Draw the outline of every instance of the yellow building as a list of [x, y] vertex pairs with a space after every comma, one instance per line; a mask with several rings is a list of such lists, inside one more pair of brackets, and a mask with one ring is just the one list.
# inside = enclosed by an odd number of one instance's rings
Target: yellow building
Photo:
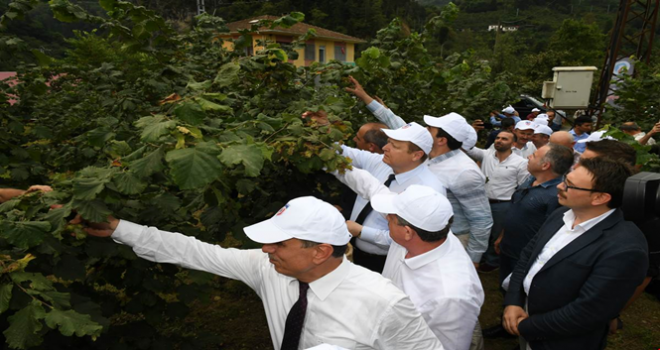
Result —
[[[333, 59], [344, 63], [353, 64], [355, 55], [355, 44], [360, 43], [366, 43], [364, 40], [343, 34], [318, 27], [302, 23], [298, 23], [289, 28], [284, 28], [278, 27], [274, 29], [265, 28], [261, 28], [257, 33], [253, 34], [253, 45], [246, 50], [246, 54], [251, 55], [255, 52], [264, 48], [257, 45], [259, 41], [277, 42], [282, 45], [289, 44], [299, 37], [307, 33], [310, 28], [316, 30], [316, 37], [306, 42], [305, 48], [296, 49], [299, 57], [295, 60], [289, 60], [289, 62], [297, 66], [307, 66], [314, 62], [319, 62], [324, 63]], [[260, 20], [275, 20], [279, 18], [274, 16], [260, 16], [226, 24], [231, 33], [220, 36], [224, 38], [231, 38], [235, 39], [239, 37], [239, 30], [248, 29], [255, 23]], [[223, 45], [228, 49], [233, 50], [233, 42], [227, 40]]]

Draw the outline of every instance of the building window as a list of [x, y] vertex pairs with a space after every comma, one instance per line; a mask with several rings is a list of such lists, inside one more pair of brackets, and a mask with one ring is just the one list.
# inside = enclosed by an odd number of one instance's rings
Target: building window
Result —
[[335, 43], [335, 49], [334, 51], [335, 55], [334, 59], [339, 61], [342, 62], [346, 62], [346, 52], [347, 48], [345, 43]]
[[315, 45], [312, 41], [312, 43], [306, 43], [305, 48], [305, 60], [312, 61], [313, 61], [316, 59], [315, 54]]
[[325, 63], [326, 59], [326, 55], [325, 46], [323, 45], [321, 46], [319, 46], [319, 57], [318, 61], [321, 63]]

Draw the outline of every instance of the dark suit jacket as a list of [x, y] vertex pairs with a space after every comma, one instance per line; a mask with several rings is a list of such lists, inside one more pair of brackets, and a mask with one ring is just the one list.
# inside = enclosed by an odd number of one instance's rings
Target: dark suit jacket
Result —
[[556, 253], [535, 276], [530, 287], [529, 296], [524, 295], [523, 280], [545, 245], [564, 224], [563, 215], [569, 208], [559, 208], [550, 216], [524, 250], [512, 274], [509, 289], [505, 297], [505, 305], [524, 306], [527, 298], [529, 318], [520, 322], [518, 329], [523, 338], [528, 341], [533, 350], [551, 349], [564, 350], [576, 349], [583, 350], [604, 348], [609, 321], [618, 315], [623, 307], [643, 280], [648, 266], [647, 244], [641, 231], [631, 222], [624, 221], [622, 212], [619, 208], [609, 216]]

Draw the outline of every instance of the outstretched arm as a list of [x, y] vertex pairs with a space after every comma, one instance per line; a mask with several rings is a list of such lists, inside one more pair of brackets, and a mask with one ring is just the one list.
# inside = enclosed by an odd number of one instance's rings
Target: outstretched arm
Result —
[[[110, 237], [119, 243], [131, 246], [137, 255], [147, 260], [160, 263], [169, 263], [196, 270], [208, 272], [225, 277], [242, 281], [258, 292], [262, 280], [260, 270], [268, 262], [267, 257], [264, 253], [258, 250], [248, 250], [226, 249], [219, 246], [202, 242], [194, 238], [182, 234], [158, 230], [157, 228], [144, 226], [127, 221], [109, 217], [107, 223], [87, 223], [85, 230], [88, 234], [99, 237]], [[79, 216], [71, 223], [81, 222]]]

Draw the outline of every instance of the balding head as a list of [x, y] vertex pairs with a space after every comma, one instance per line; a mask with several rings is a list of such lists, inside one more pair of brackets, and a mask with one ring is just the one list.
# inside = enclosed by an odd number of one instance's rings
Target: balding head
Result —
[[573, 149], [573, 146], [575, 142], [573, 137], [569, 132], [565, 131], [558, 131], [556, 132], [555, 132], [550, 136], [549, 141], [551, 143], [562, 145], [569, 148]]
[[388, 128], [387, 125], [380, 123], [367, 123], [361, 126], [353, 140], [356, 144], [357, 148], [374, 153], [383, 154], [382, 147], [384, 147], [388, 140], [387, 136], [385, 134], [381, 129]]

